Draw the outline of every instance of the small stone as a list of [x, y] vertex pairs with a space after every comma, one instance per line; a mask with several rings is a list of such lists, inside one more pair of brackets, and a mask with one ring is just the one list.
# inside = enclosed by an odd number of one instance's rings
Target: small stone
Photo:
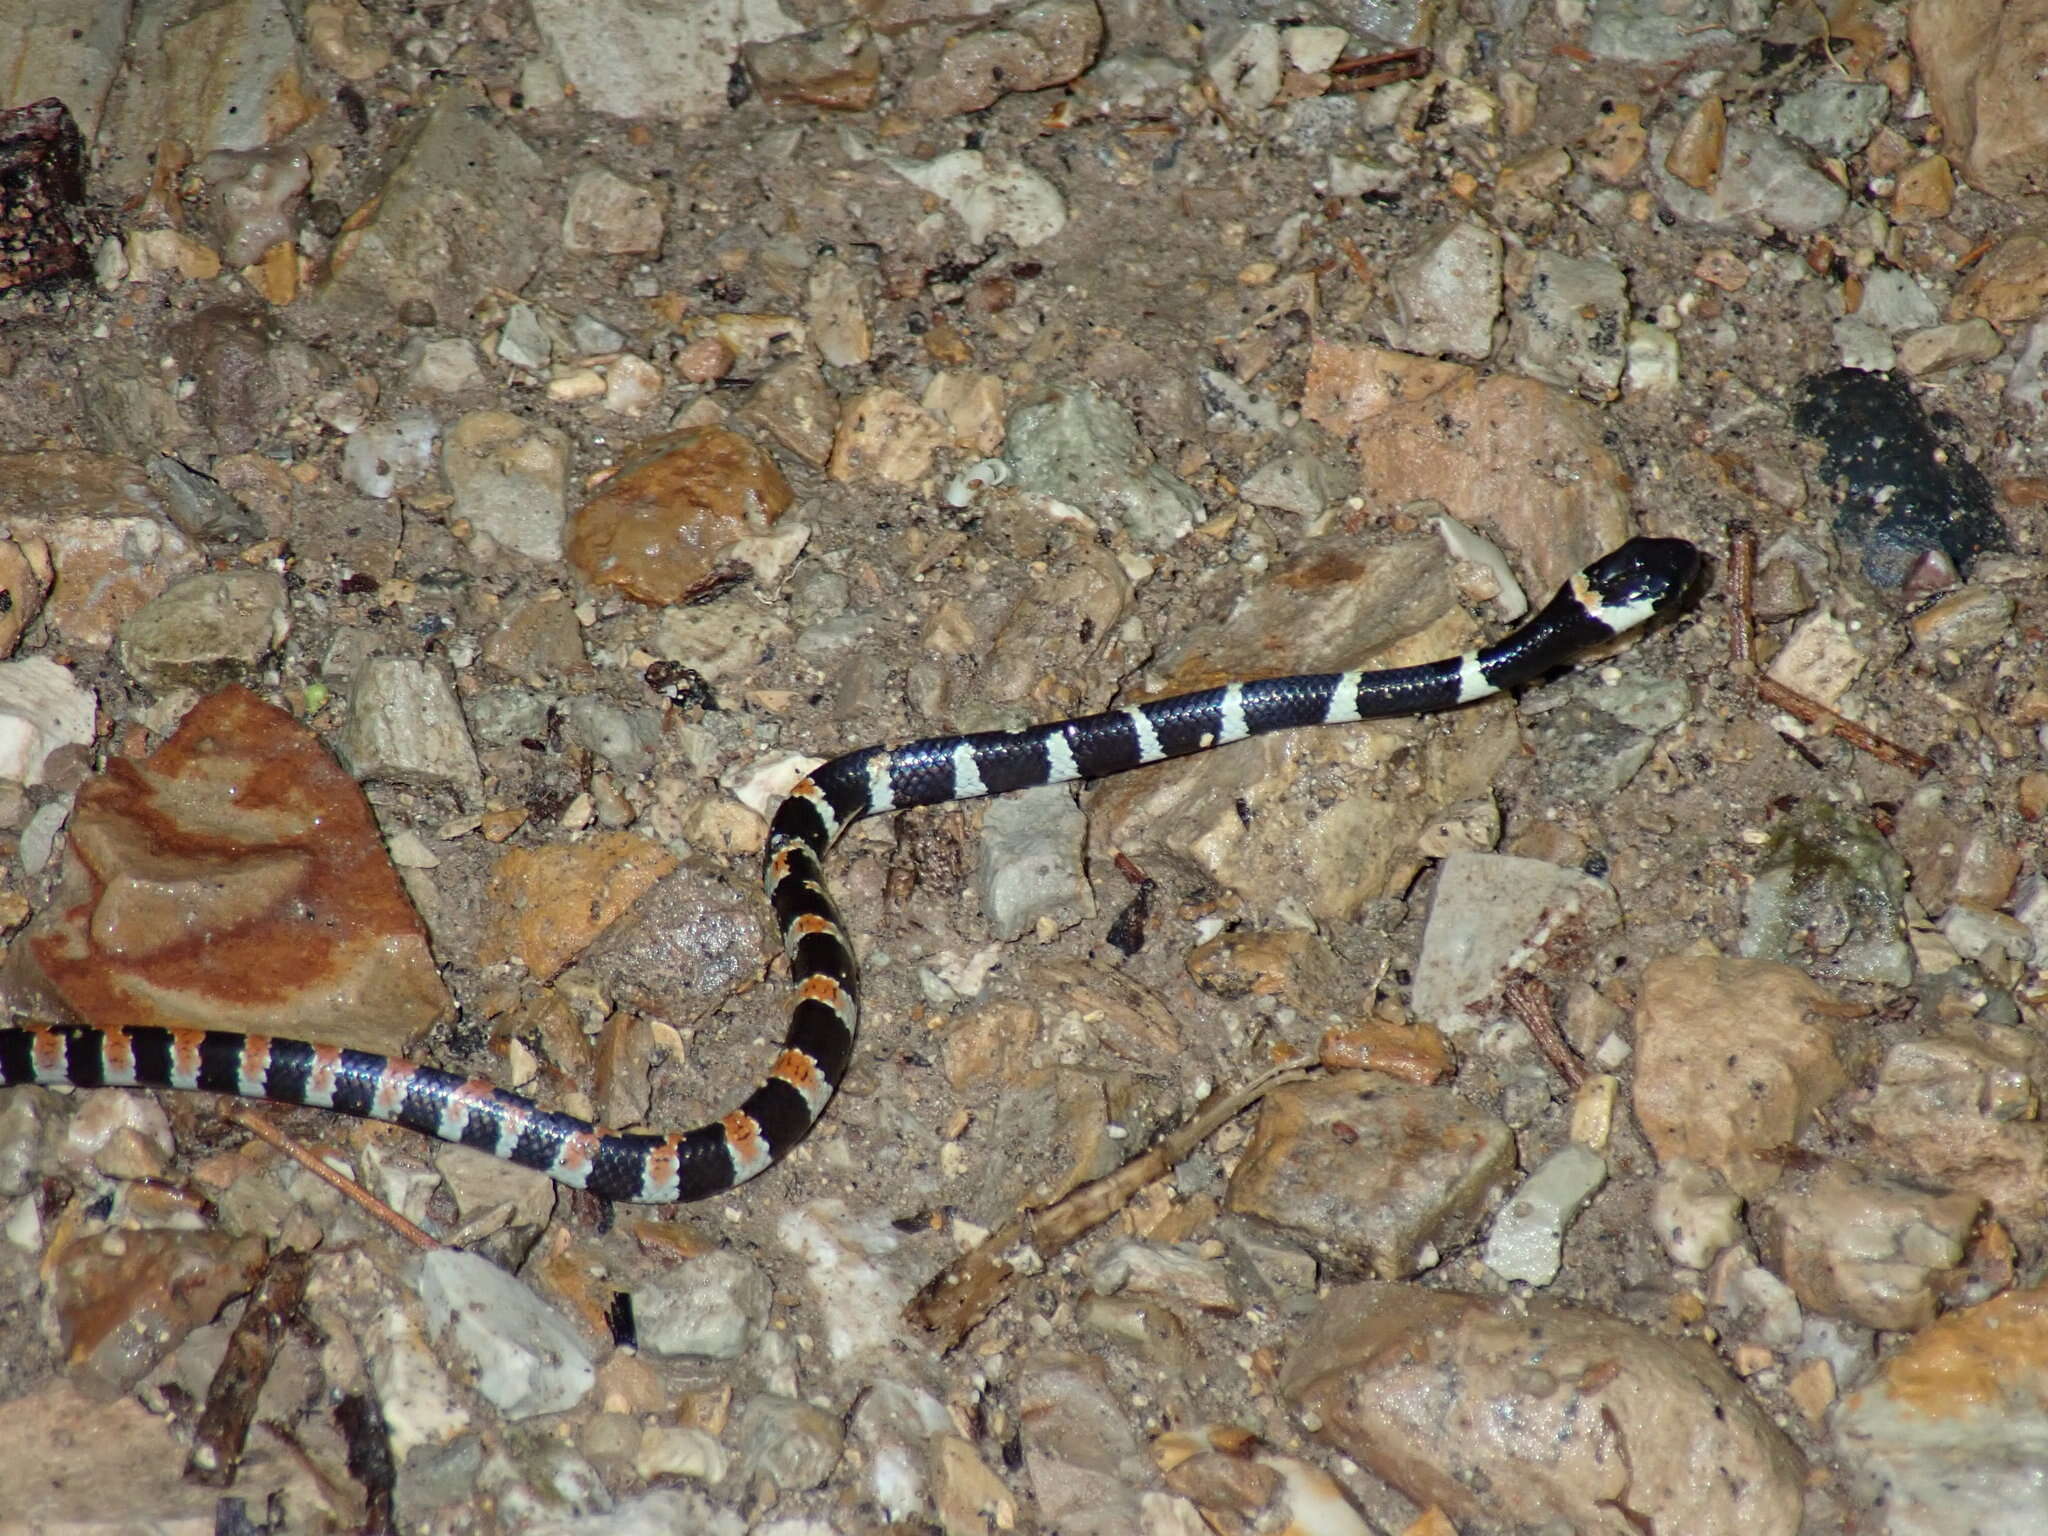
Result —
[[1620, 183], [1632, 177], [1647, 153], [1648, 135], [1642, 124], [1642, 106], [1637, 103], [1610, 100], [1600, 102], [1598, 117], [1581, 141], [1580, 161], [1592, 174], [1609, 183]]
[[1388, 282], [1395, 314], [1386, 328], [1390, 345], [1425, 356], [1451, 355], [1478, 360], [1492, 354], [1494, 321], [1500, 309], [1504, 250], [1500, 236], [1483, 225], [1466, 219], [1428, 238], [1393, 267]]
[[2028, 1070], [2023, 1053], [1962, 1039], [1934, 1037], [1895, 1044], [1884, 1056], [1873, 1092], [1850, 1113], [1878, 1142], [1885, 1161], [1905, 1175], [1933, 1186], [1980, 1195], [2002, 1221], [2037, 1221], [2048, 1209], [2048, 1128], [2038, 1119], [2040, 1087]]
[[540, 313], [531, 304], [512, 304], [495, 338], [495, 354], [500, 361], [535, 372], [545, 370], [553, 359], [554, 341], [549, 327], [543, 323]]
[[425, 344], [410, 377], [417, 388], [438, 393], [450, 394], [481, 387], [484, 381], [480, 359], [475, 346], [468, 338], [440, 338]]
[[815, 362], [808, 359], [792, 359], [767, 369], [736, 414], [742, 420], [761, 429], [801, 459], [815, 467], [822, 467], [831, 455], [840, 406]]
[[605, 373], [604, 406], [612, 413], [632, 418], [642, 416], [659, 402], [663, 386], [663, 375], [652, 364], [635, 354], [629, 352], [618, 355], [608, 366]]
[[1837, 703], [1861, 675], [1869, 660], [1845, 623], [1831, 613], [1817, 613], [1799, 626], [1767, 668], [1767, 675], [1788, 688], [1827, 706]]
[[734, 1360], [742, 1356], [767, 1325], [772, 1299], [772, 1287], [759, 1265], [739, 1252], [720, 1250], [689, 1260], [673, 1278], [685, 1282], [651, 1287], [636, 1294], [636, 1318], [641, 1347], [655, 1358]]
[[1542, 250], [1525, 264], [1518, 262], [1510, 311], [1516, 362], [1521, 371], [1546, 382], [1603, 396], [1619, 385], [1626, 360], [1626, 341], [1629, 312], [1626, 277], [1618, 266], [1599, 259], [1573, 259]]
[[1934, 1193], [1834, 1165], [1822, 1171], [1803, 1192], [1777, 1191], [1760, 1203], [1759, 1218], [1768, 1263], [1789, 1284], [1803, 1306], [1875, 1329], [1908, 1332], [1925, 1326], [1936, 1317], [1938, 1289], [1959, 1263], [1982, 1202], [1975, 1195]]
[[50, 755], [67, 746], [89, 747], [96, 737], [97, 701], [94, 693], [78, 684], [70, 671], [44, 656], [0, 663], [0, 783], [32, 787], [45, 783], [45, 764]]
[[1950, 302], [1948, 319], [1983, 318], [2002, 331], [2025, 325], [2048, 304], [2048, 225], [2023, 228], [2004, 237], [1972, 268]]
[[891, 388], [874, 388], [848, 400], [841, 413], [827, 470], [835, 480], [870, 479], [896, 484], [913, 484], [929, 473], [936, 455], [950, 445], [950, 436], [940, 421], [905, 393]]
[[1915, 614], [1908, 624], [1916, 647], [1923, 650], [1971, 656], [2002, 641], [2011, 633], [2015, 606], [2010, 594], [1994, 588], [1966, 586], [1954, 590], [1929, 607]]
[[1664, 168], [1689, 187], [1702, 191], [1711, 185], [1719, 173], [1724, 154], [1727, 128], [1725, 108], [1719, 97], [1709, 96], [1702, 100], [1687, 117], [1665, 155]]
[[375, 499], [389, 499], [401, 483], [411, 484], [426, 474], [433, 464], [433, 448], [440, 435], [440, 422], [427, 411], [413, 410], [399, 413], [387, 421], [366, 426], [351, 435], [343, 451], [343, 474], [358, 491]]
[[314, 0], [306, 8], [305, 21], [307, 49], [320, 63], [353, 82], [371, 80], [390, 64], [392, 56], [377, 21], [357, 0]]
[[356, 678], [350, 701], [350, 717], [337, 746], [352, 770], [360, 777], [455, 791], [467, 804], [481, 800], [481, 770], [459, 705], [446, 672], [433, 663], [397, 657], [375, 657], [366, 662]]
[[119, 646], [123, 664], [138, 681], [159, 692], [174, 686], [210, 687], [248, 675], [281, 646], [291, 630], [284, 579], [270, 570], [235, 570], [201, 573], [172, 586], [123, 624]]
[[739, 1454], [751, 1480], [763, 1478], [781, 1492], [794, 1493], [822, 1487], [840, 1461], [844, 1437], [839, 1417], [800, 1400], [764, 1393], [749, 1399], [738, 1416], [737, 1439]]
[[726, 1476], [730, 1459], [716, 1437], [700, 1428], [652, 1423], [641, 1429], [633, 1460], [633, 1469], [639, 1477], [650, 1482], [663, 1477], [680, 1477], [706, 1483], [717, 1483]]
[[743, 46], [740, 55], [756, 88], [768, 101], [800, 103], [835, 111], [868, 111], [879, 99], [880, 49], [871, 29], [862, 21], [835, 24]]
[[1905, 940], [1904, 898], [1907, 870], [1902, 856], [1863, 818], [1817, 798], [1799, 802], [1771, 833], [1746, 896], [1740, 950], [1744, 956], [1784, 962], [1843, 980], [1904, 987], [1912, 981], [1912, 957]]
[[997, 236], [1025, 248], [1051, 239], [1063, 229], [1068, 217], [1065, 201], [1053, 182], [1023, 164], [999, 165], [979, 150], [958, 150], [924, 162], [884, 155], [882, 163], [914, 185], [940, 199], [960, 218], [969, 241], [978, 244]]
[[1880, 83], [1827, 79], [1785, 98], [1773, 116], [1778, 129], [1834, 159], [1845, 159], [1863, 148], [1876, 132], [1890, 106], [1892, 94]]
[[442, 465], [455, 499], [453, 514], [515, 552], [536, 560], [557, 561], [564, 555], [562, 537], [570, 447], [567, 435], [555, 427], [532, 423], [510, 413], [492, 410], [465, 415], [447, 432]]
[[193, 1332], [211, 1322], [230, 1298], [245, 1293], [263, 1266], [265, 1244], [256, 1236], [232, 1238], [223, 1232], [101, 1231], [68, 1244], [44, 1281], [47, 1307], [56, 1326], [69, 1377], [108, 1399], [126, 1393]]
[[1894, 220], [1903, 224], [1922, 223], [1946, 218], [1952, 208], [1956, 184], [1946, 156], [1933, 155], [1916, 162], [1898, 177], [1891, 204], [1891, 213]]
[[1503, 1280], [1543, 1287], [1555, 1279], [1561, 1267], [1564, 1236], [1575, 1216], [1607, 1180], [1607, 1161], [1597, 1153], [1574, 1142], [1551, 1155], [1508, 1198], [1496, 1214], [1483, 1251], [1484, 1263]]
[[562, 245], [569, 253], [656, 256], [662, 247], [666, 199], [661, 189], [632, 182], [601, 167], [581, 171], [570, 184], [562, 226]]
[[767, 530], [788, 508], [795, 496], [772, 458], [750, 440], [725, 427], [708, 426], [668, 433], [636, 445], [626, 463], [571, 519], [567, 558], [583, 579], [597, 586], [611, 587], [642, 603], [665, 605], [682, 603], [729, 579], [726, 556], [737, 540]]
[[1986, 362], [1998, 357], [2004, 349], [2004, 340], [1987, 320], [1976, 318], [1964, 322], [1934, 327], [1906, 336], [1897, 347], [1897, 364], [1904, 371], [1917, 377], [1922, 377], [1964, 364]]
[[1013, 409], [1007, 426], [1005, 455], [1018, 490], [1050, 496], [1123, 527], [1139, 545], [1157, 549], [1185, 536], [1205, 513], [1199, 499], [1189, 486], [1157, 463], [1139, 435], [1134, 417], [1127, 409], [1088, 385], [1044, 391]]
[[1095, 915], [1095, 904], [1083, 861], [1087, 822], [1066, 785], [1044, 785], [991, 801], [984, 814], [977, 870], [977, 887], [990, 931], [999, 939], [1014, 940], [1049, 920], [1056, 930], [1071, 927]]
[[1704, 1271], [1718, 1255], [1743, 1241], [1745, 1234], [1741, 1218], [1743, 1201], [1714, 1170], [1682, 1157], [1666, 1158], [1652, 1198], [1651, 1219], [1655, 1233], [1674, 1265]]
[[610, 832], [587, 841], [510, 849], [500, 855], [491, 875], [487, 900], [488, 924], [478, 950], [479, 964], [490, 965], [518, 959], [539, 981], [551, 980], [678, 863], [674, 855], [635, 833]]
[[576, 1331], [523, 1283], [477, 1254], [439, 1248], [422, 1261], [419, 1290], [432, 1332], [448, 1351], [450, 1360], [467, 1368], [479, 1393], [509, 1419], [564, 1412], [585, 1397], [595, 1379], [595, 1370]]
[[916, 73], [904, 88], [903, 103], [911, 113], [928, 118], [952, 117], [986, 108], [1007, 94], [1040, 90], [1074, 80], [1094, 61], [1103, 37], [1103, 17], [1093, 0], [1038, 0], [1002, 15], [997, 22], [951, 36], [932, 64]]

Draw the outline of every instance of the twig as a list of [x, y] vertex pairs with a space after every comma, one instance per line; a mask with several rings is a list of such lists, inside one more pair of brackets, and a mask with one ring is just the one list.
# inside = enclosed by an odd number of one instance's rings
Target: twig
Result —
[[1586, 1080], [1587, 1074], [1584, 1065], [1557, 1024], [1548, 989], [1528, 973], [1518, 973], [1509, 978], [1503, 989], [1506, 1004], [1524, 1026], [1551, 1067], [1575, 1092]]
[[436, 1250], [442, 1246], [436, 1239], [351, 1179], [337, 1172], [315, 1153], [284, 1133], [265, 1117], [245, 1107], [235, 1106], [224, 1111], [225, 1118], [240, 1125], [331, 1185], [414, 1245], [426, 1251]]
[[1234, 1091], [1212, 1093], [1187, 1120], [1108, 1175], [1084, 1185], [1044, 1209], [1020, 1212], [933, 1278], [905, 1308], [906, 1319], [939, 1335], [941, 1349], [952, 1349], [999, 1304], [1020, 1267], [1034, 1272], [1065, 1248], [1124, 1207], [1141, 1190], [1170, 1171], [1210, 1135], [1277, 1085], [1307, 1079], [1312, 1069], [1292, 1064], [1271, 1069]]
[[1378, 54], [1340, 58], [1330, 65], [1328, 73], [1333, 77], [1327, 93], [1336, 94], [1357, 93], [1426, 75], [1433, 66], [1433, 55], [1427, 47], [1413, 47]]
[[231, 1486], [242, 1456], [258, 1398], [274, 1364], [277, 1349], [303, 1302], [310, 1266], [310, 1255], [294, 1248], [273, 1252], [251, 1295], [210, 1384], [184, 1471], [185, 1480], [214, 1488]]
[[[1933, 760], [1880, 736], [1853, 720], [1761, 673], [1753, 678], [1757, 700], [1839, 737], [1849, 745], [1919, 777], [1933, 770]], [[1744, 673], [1754, 670], [1754, 570], [1757, 546], [1754, 532], [1746, 524], [1736, 523], [1730, 529], [1729, 597], [1734, 612], [1730, 632], [1731, 665]]]

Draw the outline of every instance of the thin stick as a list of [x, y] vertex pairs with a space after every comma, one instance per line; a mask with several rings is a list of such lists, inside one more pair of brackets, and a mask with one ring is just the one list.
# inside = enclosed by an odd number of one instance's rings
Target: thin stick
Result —
[[1274, 1067], [1233, 1092], [1213, 1092], [1187, 1120], [1108, 1175], [1084, 1185], [1042, 1210], [1019, 1212], [929, 1282], [905, 1309], [906, 1319], [939, 1335], [941, 1349], [952, 1349], [1001, 1302], [1020, 1267], [1035, 1272], [1070, 1244], [1123, 1208], [1143, 1188], [1165, 1175], [1210, 1135], [1277, 1085], [1307, 1079], [1312, 1069], [1301, 1065]]
[[1423, 77], [1433, 66], [1433, 55], [1428, 48], [1414, 47], [1379, 54], [1338, 59], [1328, 69], [1332, 79], [1328, 91], [1333, 94], [1357, 93], [1405, 80]]
[[236, 1106], [224, 1111], [224, 1117], [240, 1125], [328, 1183], [407, 1240], [424, 1251], [434, 1251], [442, 1246], [436, 1239], [351, 1179], [337, 1172], [315, 1153], [284, 1133], [265, 1117], [247, 1108]]
[[1576, 1092], [1588, 1077], [1584, 1065], [1557, 1024], [1549, 993], [1542, 983], [1526, 973], [1518, 973], [1509, 979], [1504, 988], [1505, 999], [1510, 1009], [1522, 1023], [1553, 1070]]

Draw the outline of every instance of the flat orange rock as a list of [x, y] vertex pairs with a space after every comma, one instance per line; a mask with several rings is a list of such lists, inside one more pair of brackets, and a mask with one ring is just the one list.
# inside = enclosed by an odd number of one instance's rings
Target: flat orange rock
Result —
[[479, 962], [487, 966], [517, 958], [538, 980], [550, 980], [661, 878], [676, 869], [679, 861], [663, 847], [635, 834], [620, 830], [580, 843], [509, 849], [493, 869], [488, 892], [489, 926], [479, 946]]
[[12, 948], [10, 969], [75, 1020], [101, 1027], [167, 1025], [287, 1035], [389, 1053], [399, 1050], [450, 1006], [419, 921], [388, 858], [363, 792], [311, 731], [244, 689], [231, 688], [202, 699], [154, 754], [139, 760], [115, 759], [78, 794], [58, 897]]

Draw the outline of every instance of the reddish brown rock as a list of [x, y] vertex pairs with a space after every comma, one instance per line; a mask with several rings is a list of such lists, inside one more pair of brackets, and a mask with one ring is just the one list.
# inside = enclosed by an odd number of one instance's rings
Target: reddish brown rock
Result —
[[487, 898], [489, 925], [479, 947], [478, 962], [487, 966], [517, 959], [539, 980], [551, 979], [661, 878], [677, 867], [677, 858], [646, 838], [622, 830], [584, 842], [510, 849], [500, 857], [491, 877]]
[[13, 950], [17, 977], [76, 1019], [101, 1027], [156, 1025], [210, 1027], [297, 1036], [385, 1052], [398, 1050], [449, 1006], [421, 926], [384, 852], [378, 828], [359, 788], [312, 733], [284, 713], [238, 687], [204, 698], [154, 754], [141, 760], [116, 759], [78, 794], [58, 896]]
[[52, 1265], [50, 1296], [71, 1378], [87, 1390], [113, 1398], [133, 1386], [193, 1330], [213, 1321], [225, 1302], [248, 1289], [265, 1258], [262, 1239], [252, 1236], [233, 1239], [219, 1232], [107, 1231], [65, 1249]]
[[1798, 1451], [1701, 1343], [1668, 1339], [1600, 1313], [1543, 1302], [1484, 1298], [1403, 1285], [1367, 1284], [1335, 1290], [1325, 1299], [1290, 1356], [1281, 1387], [1291, 1403], [1320, 1420], [1317, 1436], [1366, 1466], [1422, 1506], [1438, 1505], [1460, 1528], [1555, 1528], [1612, 1536], [1681, 1529], [1691, 1536], [1792, 1536], [1800, 1527], [1805, 1471]]
[[665, 434], [639, 445], [632, 459], [570, 520], [567, 559], [588, 583], [615, 588], [638, 601], [656, 605], [681, 603], [712, 588], [725, 576], [720, 559], [736, 540], [767, 530], [791, 504], [794, 494], [772, 458], [750, 440], [726, 428], [711, 425]]
[[1813, 1111], [1847, 1084], [1834, 1050], [1834, 1020], [1860, 1011], [1837, 1002], [1798, 969], [1765, 961], [1673, 956], [1654, 961], [1644, 975], [1635, 1020], [1637, 1058], [1634, 1093], [1635, 1112], [1662, 1165], [1680, 1157], [1716, 1170], [1736, 1192], [1751, 1197], [1771, 1187], [1783, 1173], [1783, 1155], [1806, 1129]]

